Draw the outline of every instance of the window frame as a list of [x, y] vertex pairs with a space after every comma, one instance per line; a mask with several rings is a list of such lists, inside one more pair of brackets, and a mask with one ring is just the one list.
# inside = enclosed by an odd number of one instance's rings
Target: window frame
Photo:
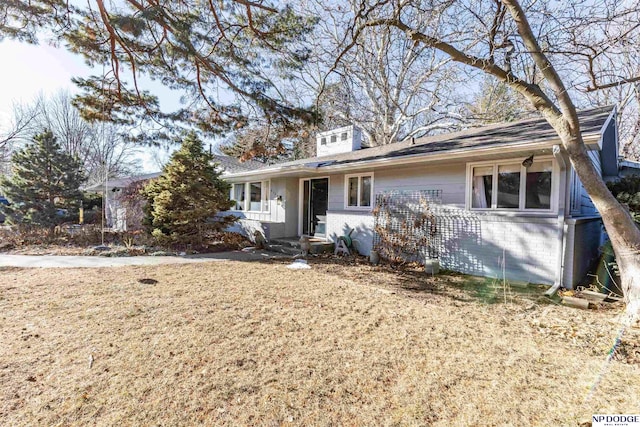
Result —
[[[236, 185], [244, 185], [244, 190], [245, 198], [242, 210], [238, 210], [235, 205], [229, 210], [234, 212], [257, 213], [270, 213], [270, 202], [271, 182], [270, 178], [265, 180], [255, 180], [243, 182], [232, 183], [230, 191], [230, 199], [239, 204], [239, 202], [233, 197], [235, 196], [234, 191]], [[261, 193], [260, 210], [250, 210], [251, 202], [251, 193], [250, 195], [251, 184], [255, 183], [260, 183], [261, 187]]]
[[[346, 174], [344, 176], [344, 210], [350, 210], [369, 211], [373, 209], [375, 201], [375, 180], [373, 172], [362, 172], [364, 173]], [[361, 199], [362, 181], [362, 177], [370, 177], [371, 181], [371, 190], [369, 206], [360, 206]], [[357, 200], [357, 206], [349, 206], [349, 179], [358, 177]]]
[[[553, 156], [534, 156], [534, 163], [551, 161], [551, 182], [550, 205], [550, 209], [538, 209], [526, 208], [526, 178], [527, 168], [521, 164], [526, 155], [521, 156], [523, 157], [467, 163], [466, 178], [465, 204], [467, 210], [485, 212], [545, 214], [557, 213], [558, 207], [558, 185], [560, 174], [556, 160]], [[497, 208], [498, 192], [498, 171], [500, 166], [510, 166], [509, 165], [520, 164], [520, 170], [519, 205], [517, 208]], [[476, 208], [472, 207], [473, 195], [473, 169], [476, 167], [488, 167], [492, 167], [492, 189], [491, 206], [486, 208]]]

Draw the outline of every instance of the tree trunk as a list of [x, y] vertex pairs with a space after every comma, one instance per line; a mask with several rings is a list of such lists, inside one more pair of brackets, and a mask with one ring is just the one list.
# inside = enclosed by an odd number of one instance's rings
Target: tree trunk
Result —
[[600, 174], [596, 169], [588, 155], [581, 135], [571, 135], [566, 126], [558, 126], [558, 122], [552, 122], [562, 140], [563, 144], [569, 155], [570, 160], [578, 176], [602, 217], [605, 228], [612, 243], [621, 276], [621, 286], [627, 306], [626, 313], [626, 323], [630, 324], [636, 321], [640, 315], [640, 230], [636, 225], [627, 209], [620, 204], [607, 188]]

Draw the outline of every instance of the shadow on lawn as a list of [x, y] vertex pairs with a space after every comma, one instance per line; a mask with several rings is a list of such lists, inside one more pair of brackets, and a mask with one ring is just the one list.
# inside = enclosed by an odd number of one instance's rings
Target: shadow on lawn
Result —
[[[549, 288], [544, 285], [528, 285], [505, 282], [498, 279], [465, 275], [460, 273], [445, 271], [435, 276], [428, 275], [421, 269], [410, 266], [393, 267], [387, 264], [383, 264], [376, 266], [370, 265], [365, 257], [337, 257], [327, 255], [308, 258], [308, 263], [315, 271], [353, 281], [362, 285], [380, 287], [412, 297], [425, 298], [434, 295], [442, 296], [461, 302], [479, 302], [487, 304], [492, 304], [509, 302], [552, 303], [543, 293]], [[280, 264], [284, 267], [292, 262], [292, 258], [272, 258], [259, 260], [257, 262], [273, 264]]]

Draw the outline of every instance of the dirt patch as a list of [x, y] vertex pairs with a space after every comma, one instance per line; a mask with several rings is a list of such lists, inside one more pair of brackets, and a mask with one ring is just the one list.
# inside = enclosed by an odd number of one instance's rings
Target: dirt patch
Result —
[[596, 413], [636, 413], [640, 402], [640, 366], [615, 359], [605, 367], [604, 362], [617, 334], [616, 326], [609, 322], [620, 310], [581, 311], [538, 301], [538, 294], [525, 295], [495, 286], [496, 298], [486, 298], [473, 290], [473, 279], [458, 275], [430, 278], [413, 271], [396, 272], [384, 267], [373, 267], [355, 260], [337, 264], [325, 259], [311, 259], [311, 270], [287, 270], [283, 261], [259, 262], [233, 262], [112, 269], [3, 269], [0, 285], [0, 414], [1, 425], [444, 425], [574, 425]]

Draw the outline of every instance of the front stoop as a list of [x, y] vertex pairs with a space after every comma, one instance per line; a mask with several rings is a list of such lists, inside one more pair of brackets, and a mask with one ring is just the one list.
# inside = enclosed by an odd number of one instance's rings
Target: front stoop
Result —
[[[297, 237], [288, 238], [272, 239], [269, 243], [272, 250], [280, 251], [294, 255], [301, 253], [299, 238]], [[323, 239], [313, 238], [310, 239], [311, 247], [310, 253], [312, 254], [333, 253], [334, 249], [334, 243]]]

